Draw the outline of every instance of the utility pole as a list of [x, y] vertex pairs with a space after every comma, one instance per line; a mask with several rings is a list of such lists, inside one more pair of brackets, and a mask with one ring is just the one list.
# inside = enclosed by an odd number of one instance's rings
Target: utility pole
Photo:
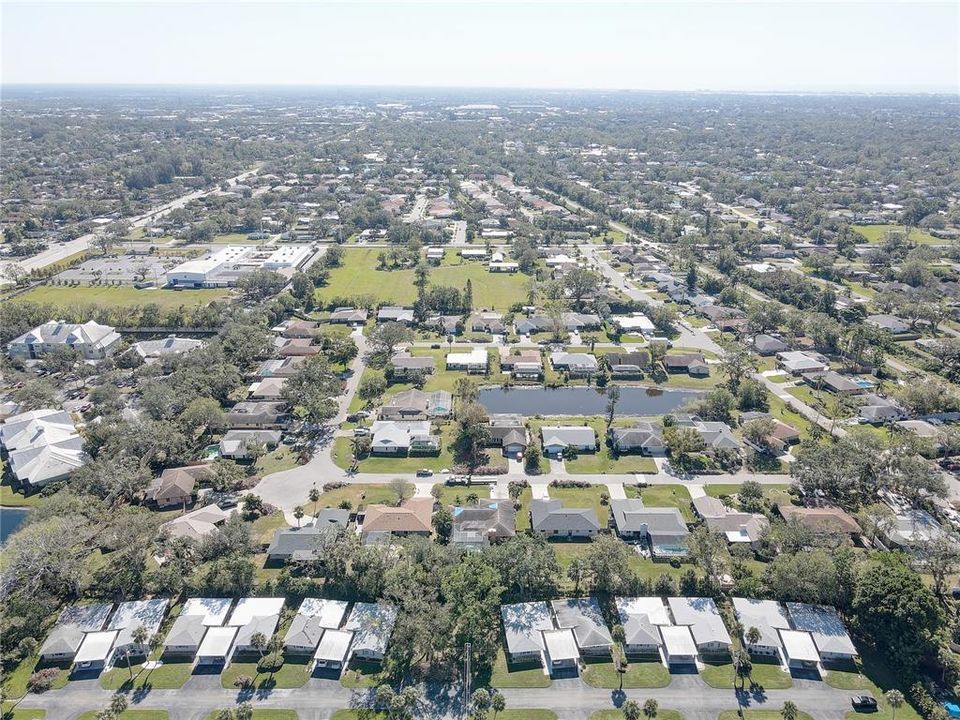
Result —
[[464, 700], [463, 705], [464, 709], [463, 718], [469, 717], [470, 711], [471, 687], [471, 662], [472, 644], [468, 642], [464, 647], [465, 654], [464, 665]]

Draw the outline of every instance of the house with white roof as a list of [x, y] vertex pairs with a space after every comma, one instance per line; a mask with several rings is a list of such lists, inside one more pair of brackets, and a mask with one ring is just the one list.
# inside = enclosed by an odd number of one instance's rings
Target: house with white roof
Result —
[[106, 623], [114, 606], [108, 603], [80, 605], [67, 607], [62, 611], [57, 623], [47, 637], [40, 649], [39, 654], [42, 661], [59, 663], [72, 660], [76, 655], [87, 633], [101, 631]]
[[73, 671], [100, 671], [108, 668], [113, 654], [113, 646], [119, 631], [113, 630], [105, 630], [86, 633], [73, 661]]
[[348, 604], [344, 601], [309, 598], [304, 598], [284, 637], [284, 650], [291, 654], [313, 654], [327, 630], [335, 630], [339, 628], [346, 614]]
[[164, 655], [169, 655], [193, 657], [198, 653], [208, 628], [222, 626], [228, 616], [233, 601], [229, 598], [190, 598], [185, 602], [180, 614], [167, 634], [164, 643]]
[[503, 626], [508, 658], [512, 663], [536, 662], [540, 662], [545, 648], [543, 632], [554, 629], [553, 616], [550, 608], [545, 601], [509, 604], [501, 606], [501, 618]]
[[579, 665], [580, 654], [572, 631], [568, 629], [552, 629], [543, 632], [544, 645], [548, 669], [551, 674], [565, 670], [576, 670]]
[[9, 417], [0, 428], [0, 445], [7, 451], [10, 470], [17, 481], [30, 488], [41, 487], [53, 481], [67, 478], [86, 461], [86, 456], [83, 450], [83, 441], [77, 432], [71, 416], [62, 410], [42, 409], [23, 413]]
[[812, 636], [809, 632], [785, 629], [779, 629], [779, 637], [783, 649], [782, 654], [783, 660], [789, 667], [799, 669], [814, 669], [820, 664], [820, 656]]
[[256, 597], [249, 597], [240, 599], [230, 616], [227, 625], [238, 628], [233, 643], [233, 653], [258, 651], [251, 641], [255, 635], [262, 634], [268, 639], [273, 635], [279, 623], [279, 619], [285, 600], [284, 598]]
[[605, 623], [599, 603], [595, 597], [585, 597], [583, 598], [571, 598], [552, 601], [551, 605], [554, 613], [557, 627], [572, 630], [580, 653], [589, 656], [608, 655], [613, 643], [610, 632]]
[[822, 662], [839, 662], [852, 660], [859, 654], [842, 621], [834, 608], [828, 606], [791, 602], [786, 604], [793, 627], [793, 629], [810, 633]]
[[710, 654], [714, 655], [730, 653], [731, 639], [716, 604], [712, 598], [690, 597], [670, 597], [668, 602], [675, 625], [688, 626], [700, 655]]
[[616, 597], [615, 602], [619, 618], [625, 634], [624, 649], [629, 656], [646, 655], [659, 655], [662, 642], [662, 637], [659, 630], [660, 626], [670, 626], [672, 622], [661, 597]]
[[[791, 629], [790, 623], [784, 607], [776, 601], [733, 597], [732, 601], [736, 615], [744, 630], [744, 644], [750, 655], [761, 655], [784, 659], [782, 644], [779, 631]], [[746, 643], [746, 635], [751, 628], [756, 628], [760, 634], [760, 639], [754, 643]]]
[[481, 374], [486, 373], [488, 367], [489, 355], [485, 348], [475, 348], [468, 352], [451, 352], [446, 355], [446, 369], [449, 371], [464, 371], [471, 374]]
[[239, 628], [235, 626], [215, 626], [208, 628], [196, 653], [196, 664], [201, 665], [221, 665], [225, 668], [228, 664], [233, 651], [233, 643]]
[[542, 426], [540, 430], [543, 452], [548, 455], [559, 456], [567, 449], [572, 448], [578, 451], [595, 452], [597, 442], [595, 433], [592, 427], [586, 426]]
[[696, 664], [698, 657], [698, 650], [689, 626], [683, 625], [675, 626], [659, 626], [659, 631], [661, 636], [664, 658], [669, 665], [687, 666]]
[[326, 629], [314, 653], [313, 660], [313, 668], [340, 670], [346, 665], [354, 633], [346, 630]]
[[[157, 598], [149, 600], [128, 601], [119, 604], [107, 627], [107, 630], [117, 630], [118, 634], [113, 647], [114, 657], [147, 656], [150, 651], [150, 639], [159, 631], [167, 612], [169, 600], [164, 598]], [[141, 644], [134, 641], [134, 635], [140, 627], [146, 631], [147, 641]]]
[[8, 352], [11, 358], [28, 359], [37, 359], [58, 348], [71, 346], [83, 360], [101, 360], [111, 355], [117, 347], [122, 337], [114, 328], [91, 321], [81, 324], [53, 320], [40, 325], [15, 339], [8, 344]]
[[343, 630], [353, 632], [351, 655], [364, 660], [379, 662], [383, 660], [397, 616], [397, 610], [393, 605], [383, 602], [374, 603], [360, 602], [355, 603]]

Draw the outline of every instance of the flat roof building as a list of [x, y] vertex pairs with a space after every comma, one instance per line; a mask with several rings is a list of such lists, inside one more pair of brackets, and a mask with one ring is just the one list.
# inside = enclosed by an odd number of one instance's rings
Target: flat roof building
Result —
[[73, 661], [74, 670], [102, 670], [107, 667], [112, 654], [113, 645], [118, 634], [117, 630], [107, 630], [86, 633]]
[[234, 640], [237, 634], [238, 628], [234, 626], [226, 626], [222, 627], [209, 627], [203, 638], [196, 655], [196, 663], [202, 665], [227, 665], [230, 658]]
[[325, 630], [313, 656], [315, 668], [326, 668], [335, 670], [342, 669], [346, 663], [354, 633], [349, 631], [329, 629]]
[[659, 631], [661, 636], [665, 659], [669, 665], [691, 665], [696, 663], [698, 654], [696, 644], [693, 638], [689, 626], [660, 626]]

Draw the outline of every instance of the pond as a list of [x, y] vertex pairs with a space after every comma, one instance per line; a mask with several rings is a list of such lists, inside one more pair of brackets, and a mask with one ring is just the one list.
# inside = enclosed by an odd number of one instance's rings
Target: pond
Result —
[[[479, 402], [491, 413], [508, 413], [528, 416], [544, 415], [587, 416], [605, 414], [608, 401], [605, 388], [576, 387], [560, 388], [516, 388], [486, 387], [479, 391]], [[695, 390], [665, 389], [635, 386], [621, 387], [616, 410], [616, 416], [655, 417], [677, 411], [689, 402], [703, 396], [704, 392]]]
[[3, 544], [9, 536], [15, 532], [25, 520], [29, 511], [26, 509], [18, 508], [0, 507], [0, 544]]

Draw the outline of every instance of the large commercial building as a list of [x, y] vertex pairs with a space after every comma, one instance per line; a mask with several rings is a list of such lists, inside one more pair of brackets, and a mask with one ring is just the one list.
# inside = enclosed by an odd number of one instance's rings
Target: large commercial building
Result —
[[303, 266], [313, 254], [312, 248], [304, 245], [290, 245], [277, 248], [264, 248], [252, 246], [228, 246], [203, 258], [184, 262], [167, 272], [167, 284], [175, 288], [205, 288], [234, 286], [244, 275], [259, 269], [264, 269], [282, 272], [286, 271], [291, 272]]

